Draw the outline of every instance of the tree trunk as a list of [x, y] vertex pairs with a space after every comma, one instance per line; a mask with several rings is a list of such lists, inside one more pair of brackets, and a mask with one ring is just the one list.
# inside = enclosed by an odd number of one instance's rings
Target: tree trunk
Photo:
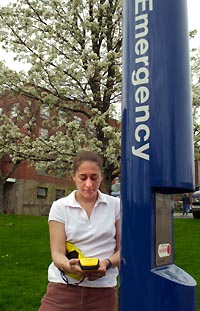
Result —
[[112, 182], [111, 181], [111, 174], [107, 174], [106, 170], [105, 172], [104, 170], [104, 176], [102, 184], [100, 190], [105, 193], [110, 194], [111, 190], [111, 186]]

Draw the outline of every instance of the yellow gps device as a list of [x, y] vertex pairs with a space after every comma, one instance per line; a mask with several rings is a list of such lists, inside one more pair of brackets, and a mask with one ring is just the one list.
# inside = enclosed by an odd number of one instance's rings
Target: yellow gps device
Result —
[[[82, 250], [79, 249], [73, 244], [67, 241], [66, 244], [66, 255], [68, 259], [76, 258], [79, 259], [79, 264], [82, 270], [97, 270], [99, 266], [99, 259], [97, 258], [88, 257], [88, 258], [83, 256], [85, 255], [80, 251]], [[77, 274], [73, 273], [65, 273], [69, 276], [78, 280], [82, 279], [82, 275]]]
[[80, 258], [79, 261], [80, 266], [82, 270], [97, 270], [99, 266], [99, 259], [97, 258]]
[[[69, 260], [70, 259], [76, 258], [80, 260], [80, 258], [84, 257], [84, 254], [73, 244], [67, 241], [66, 244], [66, 256]], [[65, 273], [69, 276], [77, 280], [81, 280], [82, 276], [78, 274], [74, 273]]]

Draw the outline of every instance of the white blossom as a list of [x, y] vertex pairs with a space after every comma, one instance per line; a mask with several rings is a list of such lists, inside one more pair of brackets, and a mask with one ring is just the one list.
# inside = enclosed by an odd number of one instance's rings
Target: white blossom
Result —
[[[121, 56], [122, 34], [122, 4], [120, 0], [95, 0], [58, 0], [52, 1], [20, 0], [0, 9], [1, 24], [0, 35], [0, 40], [6, 51], [13, 51], [16, 55], [16, 60], [30, 64], [30, 69], [26, 71], [15, 72], [7, 67], [2, 62], [0, 72], [0, 89], [3, 93], [6, 90], [16, 94], [25, 95], [29, 101], [18, 121], [22, 123], [13, 124], [7, 117], [7, 123], [3, 126], [3, 120], [6, 116], [1, 116], [0, 131], [1, 137], [0, 147], [1, 155], [9, 154], [14, 161], [28, 159], [38, 167], [52, 168], [65, 167], [76, 153], [84, 149], [95, 150], [104, 156], [105, 170], [105, 176], [110, 178], [114, 172], [119, 171], [120, 155], [120, 125], [112, 128], [109, 123], [111, 118], [117, 115], [115, 108], [116, 102], [121, 105]], [[37, 101], [37, 105], [48, 105], [50, 112], [57, 112], [41, 125], [50, 130], [48, 139], [43, 139], [33, 134], [38, 118], [32, 114], [31, 107], [33, 100]], [[83, 120], [80, 124], [72, 117], [77, 114]], [[23, 134], [20, 129], [20, 125], [24, 130]]]

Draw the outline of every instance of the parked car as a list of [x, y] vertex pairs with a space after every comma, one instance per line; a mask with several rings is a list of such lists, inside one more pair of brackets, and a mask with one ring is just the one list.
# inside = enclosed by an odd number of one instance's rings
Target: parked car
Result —
[[196, 191], [195, 191], [192, 196], [193, 200], [192, 205], [192, 209], [193, 217], [196, 218], [200, 218], [200, 190]]

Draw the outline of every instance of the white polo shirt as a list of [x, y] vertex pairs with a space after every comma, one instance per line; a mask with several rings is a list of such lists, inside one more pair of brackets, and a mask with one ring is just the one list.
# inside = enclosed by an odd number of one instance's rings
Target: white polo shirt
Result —
[[[85, 257], [96, 257], [102, 260], [111, 257], [115, 251], [116, 243], [115, 237], [116, 233], [115, 223], [120, 217], [120, 199], [102, 193], [98, 190], [98, 199], [96, 203], [89, 219], [86, 212], [75, 199], [75, 191], [74, 191], [66, 197], [65, 197], [53, 202], [49, 215], [49, 221], [54, 220], [65, 224], [66, 240], [76, 245], [81, 250]], [[107, 270], [106, 275], [103, 277], [94, 281], [90, 281], [86, 278], [79, 286], [96, 287], [112, 287], [116, 286], [117, 282], [116, 278], [118, 274], [118, 267]], [[65, 283], [61, 277], [59, 269], [52, 262], [49, 267], [48, 272], [48, 280], [51, 282]], [[75, 279], [68, 277], [69, 282], [70, 284], [78, 282]]]

